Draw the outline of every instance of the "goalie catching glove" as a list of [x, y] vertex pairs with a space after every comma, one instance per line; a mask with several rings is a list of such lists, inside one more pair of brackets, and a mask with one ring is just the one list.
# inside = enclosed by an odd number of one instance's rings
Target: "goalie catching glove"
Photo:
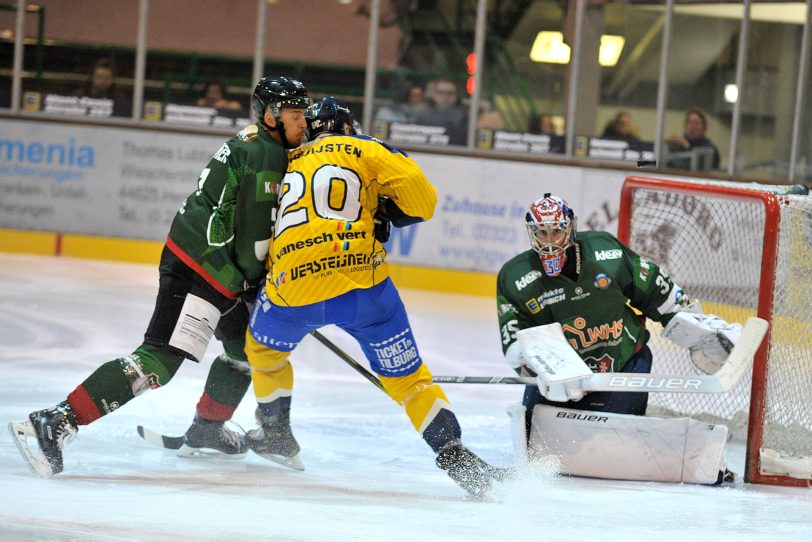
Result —
[[736, 323], [731, 324], [713, 314], [697, 314], [683, 311], [676, 314], [663, 330], [662, 336], [670, 340], [679, 346], [689, 350], [692, 362], [699, 370], [707, 374], [715, 374], [726, 361], [731, 351], [738, 341], [743, 327]]

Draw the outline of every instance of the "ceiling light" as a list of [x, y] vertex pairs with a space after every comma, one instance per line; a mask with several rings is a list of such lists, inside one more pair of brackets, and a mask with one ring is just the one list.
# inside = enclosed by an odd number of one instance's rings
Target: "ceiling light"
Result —
[[[567, 64], [570, 60], [571, 49], [563, 40], [563, 33], [556, 31], [540, 31], [537, 35], [530, 52], [530, 57], [533, 62]], [[599, 53], [599, 65], [608, 67], [615, 66], [623, 49], [625, 42], [625, 37], [614, 35], [602, 35]]]
[[724, 88], [724, 98], [727, 103], [736, 104], [738, 97], [738, 90], [737, 85], [733, 84], [726, 84]]
[[530, 56], [531, 60], [535, 62], [565, 64], [569, 63], [570, 57], [570, 47], [563, 42], [563, 33], [555, 31], [542, 31], [538, 33], [531, 49]]
[[616, 65], [623, 49], [625, 43], [625, 39], [623, 36], [615, 35], [602, 35], [600, 40], [599, 59], [599, 65], [606, 67], [611, 67]]

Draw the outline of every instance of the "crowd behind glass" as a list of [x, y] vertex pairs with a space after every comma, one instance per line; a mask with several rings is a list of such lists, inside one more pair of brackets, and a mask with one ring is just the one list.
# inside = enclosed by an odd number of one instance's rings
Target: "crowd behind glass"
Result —
[[[341, 86], [322, 79], [318, 69], [286, 75], [300, 76], [316, 98], [332, 93], [352, 106], [368, 133], [407, 148], [447, 146], [482, 153], [513, 153], [560, 159], [655, 165], [661, 168], [701, 171], [759, 179], [812, 181], [812, 127], [809, 91], [809, 2], [797, 4], [795, 16], [766, 18], [748, 2], [723, 4], [724, 11], [704, 11], [691, 2], [566, 2], [537, 0], [520, 12], [510, 12], [497, 0], [460, 2], [403, 2], [382, 0], [360, 3], [367, 17], [406, 28], [400, 64], [391, 68], [354, 66]], [[54, 76], [54, 71], [32, 70], [37, 48], [25, 44], [19, 107], [11, 107], [12, 61], [1, 62], [0, 108], [32, 112], [230, 129], [252, 121], [249, 107], [254, 73], [287, 72], [271, 58], [263, 58], [260, 70], [247, 58], [227, 69], [206, 65], [206, 57], [194, 59], [200, 69], [192, 75], [180, 75], [171, 62], [161, 64], [150, 55], [142, 88], [137, 93], [136, 49], [106, 51], [101, 46], [76, 57], [70, 76]], [[471, 9], [449, 13], [450, 4], [466, 4]], [[450, 37], [453, 46], [438, 44], [437, 34]], [[5, 38], [4, 51], [12, 51], [12, 40]]]

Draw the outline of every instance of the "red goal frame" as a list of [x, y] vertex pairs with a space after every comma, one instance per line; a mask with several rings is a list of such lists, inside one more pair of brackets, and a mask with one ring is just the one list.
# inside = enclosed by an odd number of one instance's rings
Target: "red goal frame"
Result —
[[717, 198], [725, 198], [733, 200], [746, 200], [760, 202], [765, 212], [765, 226], [763, 234], [762, 258], [758, 292], [757, 316], [766, 320], [770, 325], [768, 332], [754, 359], [746, 450], [746, 459], [744, 481], [752, 483], [807, 487], [812, 487], [811, 481], [786, 476], [761, 474], [759, 470], [759, 455], [764, 429], [764, 409], [768, 358], [773, 319], [775, 279], [776, 275], [781, 212], [779, 198], [773, 193], [731, 186], [631, 176], [626, 179], [621, 190], [618, 237], [624, 244], [629, 244], [631, 231], [631, 216], [634, 191], [642, 189], [664, 190], [685, 195], [712, 195]]

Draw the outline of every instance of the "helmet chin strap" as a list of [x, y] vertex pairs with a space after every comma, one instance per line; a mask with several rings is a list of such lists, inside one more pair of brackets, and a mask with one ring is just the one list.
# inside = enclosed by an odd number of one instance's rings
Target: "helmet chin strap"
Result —
[[262, 120], [262, 124], [269, 132], [276, 131], [279, 133], [280, 139], [280, 143], [284, 149], [292, 149], [296, 146], [291, 146], [288, 141], [285, 132], [284, 125], [278, 117], [276, 117], [276, 125], [277, 126], [273, 127], [266, 123], [264, 119]]

